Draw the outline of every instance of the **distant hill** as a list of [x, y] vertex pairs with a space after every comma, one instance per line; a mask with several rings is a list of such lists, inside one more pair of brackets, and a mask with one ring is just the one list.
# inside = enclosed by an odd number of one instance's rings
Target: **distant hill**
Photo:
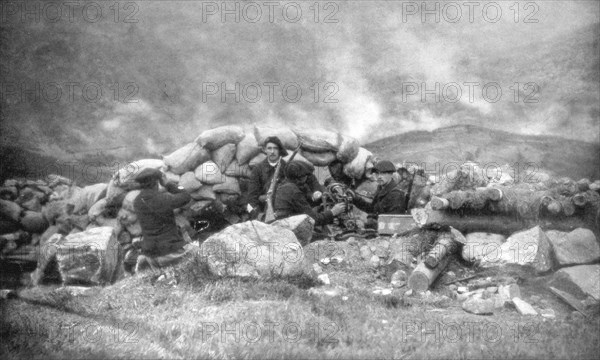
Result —
[[494, 163], [499, 165], [519, 163], [520, 169], [529, 173], [539, 170], [544, 170], [556, 176], [566, 176], [577, 180], [581, 178], [600, 179], [600, 144], [565, 139], [553, 136], [538, 136], [522, 135], [470, 125], [460, 125], [438, 129], [430, 132], [424, 131], [413, 131], [389, 137], [364, 145], [368, 149], [380, 158], [398, 162], [407, 161], [421, 163], [425, 163], [428, 170], [433, 170], [438, 163], [440, 168], [451, 162], [474, 161], [484, 165]]

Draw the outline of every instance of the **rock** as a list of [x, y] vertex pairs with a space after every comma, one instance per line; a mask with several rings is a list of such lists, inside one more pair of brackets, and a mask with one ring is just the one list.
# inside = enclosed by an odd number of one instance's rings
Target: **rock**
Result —
[[359, 248], [361, 258], [364, 260], [370, 259], [373, 254], [372, 254], [370, 249], [368, 246], [364, 245]]
[[463, 310], [473, 314], [482, 315], [489, 315], [493, 314], [495, 308], [495, 304], [493, 299], [486, 299], [470, 298], [463, 302], [462, 305]]
[[344, 293], [345, 293], [345, 289], [340, 287], [323, 286], [321, 287], [316, 287], [310, 288], [308, 292], [310, 295], [321, 296], [333, 297], [338, 296]]
[[391, 289], [375, 289], [377, 290], [373, 290], [373, 294], [380, 295], [389, 295], [391, 294], [393, 290]]
[[448, 286], [448, 289], [451, 291], [457, 291], [457, 287], [458, 288], [455, 284], [452, 284]]
[[547, 237], [540, 227], [537, 226], [533, 228], [513, 234], [499, 247], [497, 255], [490, 251], [481, 261], [481, 267], [514, 266], [523, 267], [534, 270], [537, 274], [547, 272], [552, 269], [553, 264], [552, 262], [551, 245]]
[[493, 294], [497, 292], [498, 291], [498, 287], [492, 286], [491, 287], [487, 287], [486, 290], [487, 291]]
[[399, 288], [405, 285], [408, 279], [408, 276], [405, 270], [398, 270], [392, 275], [391, 280], [391, 285], [397, 288]]
[[379, 267], [380, 263], [380, 258], [376, 255], [372, 255], [372, 256], [369, 261], [370, 265], [375, 268]]
[[320, 268], [319, 264], [315, 263], [313, 265], [313, 269], [314, 273], [318, 275], [323, 273], [323, 271], [321, 267]]
[[24, 212], [24, 216], [21, 218], [20, 223], [23, 229], [28, 232], [33, 233], [37, 233], [41, 234], [49, 227], [49, 223], [47, 221], [44, 217], [42, 213], [28, 210]]
[[590, 229], [579, 228], [569, 232], [563, 232], [550, 230], [545, 233], [553, 246], [554, 254], [559, 266], [577, 265], [594, 262], [600, 259], [600, 247], [594, 234]]
[[292, 231], [278, 227], [271, 226], [257, 221], [249, 221], [230, 226], [220, 232], [209, 237], [201, 246], [201, 255], [205, 257], [211, 272], [219, 276], [239, 276], [244, 277], [267, 278], [274, 276], [284, 276], [301, 274], [304, 257], [303, 249]]
[[552, 309], [540, 309], [540, 315], [545, 318], [554, 319], [556, 318], [555, 311]]
[[302, 214], [275, 221], [270, 226], [275, 226], [290, 230], [294, 233], [299, 242], [303, 245], [309, 244], [312, 238], [315, 221], [310, 216]]
[[19, 222], [21, 213], [24, 210], [16, 203], [11, 201], [5, 200], [0, 200], [0, 215], [15, 222]]
[[598, 279], [600, 278], [600, 265], [595, 264], [593, 265], [582, 265], [564, 268], [557, 271], [549, 282], [549, 286], [552, 286], [560, 290], [566, 291], [578, 299], [582, 300], [588, 296], [592, 296], [595, 300], [600, 300], [600, 283]]
[[503, 235], [479, 232], [470, 233], [465, 236], [466, 241], [463, 246], [462, 257], [465, 261], [473, 262], [482, 260], [487, 254], [491, 253], [493, 254], [498, 252], [500, 247], [506, 240], [506, 239]]
[[534, 304], [538, 304], [541, 299], [541, 297], [537, 295], [531, 295], [529, 299], [530, 303], [536, 305]]
[[510, 284], [508, 285], [503, 285], [499, 286], [498, 290], [498, 294], [502, 297], [507, 300], [511, 300], [516, 297], [521, 297], [520, 287], [516, 284]]
[[465, 286], [460, 286], [457, 288], [457, 292], [460, 294], [468, 292], [468, 288]]
[[524, 315], [534, 315], [532, 316], [538, 315], [537, 311], [530, 304], [523, 300], [518, 297], [514, 297], [512, 300], [519, 314]]
[[322, 283], [326, 285], [330, 285], [330, 280], [328, 274], [319, 274], [317, 278]]

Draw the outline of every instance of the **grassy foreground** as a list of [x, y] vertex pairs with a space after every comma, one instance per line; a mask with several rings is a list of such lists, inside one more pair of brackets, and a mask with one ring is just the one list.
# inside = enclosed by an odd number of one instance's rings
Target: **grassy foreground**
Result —
[[465, 313], [455, 300], [430, 301], [403, 296], [404, 289], [395, 289], [388, 295], [374, 295], [373, 289], [390, 283], [365, 266], [348, 266], [329, 272], [333, 286], [320, 286], [306, 276], [264, 281], [231, 278], [219, 279], [212, 277], [202, 264], [193, 261], [167, 271], [166, 280], [149, 273], [125, 279], [107, 288], [92, 288], [82, 295], [74, 295], [62, 289], [40, 287], [20, 291], [21, 299], [3, 300], [0, 354], [3, 359], [16, 358], [149, 358], [271, 359], [343, 358], [366, 359], [384, 358], [405, 359], [438, 358], [478, 359], [485, 358], [595, 358], [599, 352], [600, 325], [597, 318], [584, 320], [566, 316], [569, 310], [557, 311], [557, 320], [522, 317], [513, 309], [505, 308], [493, 316], [478, 316]]

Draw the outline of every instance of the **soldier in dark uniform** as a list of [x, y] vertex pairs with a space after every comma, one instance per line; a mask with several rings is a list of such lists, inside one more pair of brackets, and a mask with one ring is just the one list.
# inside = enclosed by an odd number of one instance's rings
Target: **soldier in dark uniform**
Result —
[[335, 205], [331, 210], [327, 210], [323, 212], [316, 212], [310, 205], [306, 197], [306, 192], [302, 190], [311, 174], [301, 161], [292, 161], [287, 165], [285, 173], [286, 177], [285, 181], [277, 190], [274, 203], [274, 207], [276, 218], [279, 219], [301, 214], [307, 214], [315, 220], [315, 225], [323, 225], [332, 223], [335, 217], [344, 212], [345, 208], [345, 204], [341, 203]]
[[[148, 266], [155, 270], [178, 262], [190, 253], [196, 250], [194, 246], [185, 242], [177, 227], [173, 210], [183, 206], [189, 202], [191, 198], [187, 192], [173, 183], [168, 183], [165, 175], [157, 169], [145, 169], [135, 178], [141, 184], [141, 191], [134, 201], [134, 208], [142, 229], [142, 255], [137, 259], [136, 272]], [[159, 192], [158, 186], [159, 182], [166, 188], [167, 192]]]
[[359, 197], [354, 196], [354, 204], [360, 209], [368, 213], [368, 223], [364, 226], [373, 228], [377, 226], [377, 219], [379, 214], [402, 214], [406, 212], [406, 194], [393, 179], [393, 175], [396, 171], [395, 166], [390, 161], [382, 160], [375, 165], [372, 170], [378, 183], [378, 187], [370, 204]]

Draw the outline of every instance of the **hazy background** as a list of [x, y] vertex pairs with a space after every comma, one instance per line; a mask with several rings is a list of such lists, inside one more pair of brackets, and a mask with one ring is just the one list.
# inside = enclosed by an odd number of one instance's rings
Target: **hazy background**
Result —
[[[291, 126], [331, 128], [356, 137], [363, 143], [414, 130], [431, 130], [463, 123], [528, 135], [551, 135], [599, 144], [600, 110], [599, 1], [554, 1], [518, 2], [519, 14], [515, 19], [515, 1], [497, 1], [503, 12], [495, 24], [483, 17], [482, 8], [491, 2], [479, 2], [473, 13], [473, 23], [469, 21], [468, 8], [458, 1], [463, 16], [455, 24], [429, 14], [422, 23], [420, 8], [416, 15], [407, 14], [408, 7], [422, 2], [344, 1], [318, 2], [319, 13], [315, 22], [314, 2], [295, 1], [302, 12], [298, 22], [287, 21], [282, 14], [285, 1], [274, 7], [273, 22], [269, 20], [268, 7], [257, 2], [263, 13], [255, 24], [244, 19], [245, 1], [227, 2], [229, 8], [241, 7], [239, 24], [231, 14], [221, 21], [222, 2], [180, 1], [150, 1], [118, 2], [119, 16], [115, 19], [114, 1], [97, 1], [87, 8], [87, 20], [82, 12], [86, 1], [79, 1], [70, 20], [63, 2], [44, 10], [45, 2], [17, 2], [17, 10], [3, 2], [0, 32], [1, 122], [2, 144], [37, 150], [49, 156], [82, 158], [98, 153], [124, 160], [166, 154], [195, 138], [203, 129], [234, 123], [249, 126], [256, 122]], [[254, 103], [228, 94], [224, 103], [218, 94], [203, 99], [203, 83], [224, 83], [231, 89], [238, 84], [278, 82], [272, 102], [268, 98], [268, 87], [261, 84], [262, 98]], [[459, 102], [436, 101], [431, 94], [422, 103], [420, 94], [402, 97], [407, 83], [423, 83], [430, 89], [450, 83], [461, 83], [462, 95]], [[493, 103], [482, 98], [482, 85], [496, 81], [502, 90], [502, 99]], [[299, 102], [287, 102], [281, 95], [282, 85], [296, 82], [303, 90]], [[98, 84], [103, 93], [94, 102], [84, 100], [81, 87], [90, 83]], [[524, 103], [524, 98], [534, 90], [522, 88], [524, 83], [535, 83], [534, 103]], [[478, 82], [472, 103], [465, 82]], [[40, 85], [38, 100], [18, 89], [32, 89]], [[23, 15], [23, 6], [36, 9], [41, 16]], [[319, 95], [315, 104], [313, 83], [320, 83]], [[256, 18], [255, 6], [246, 12], [248, 20]], [[515, 82], [521, 83], [518, 102], [515, 98]], [[218, 7], [216, 15], [207, 14], [207, 6]], [[58, 21], [52, 22], [60, 5], [63, 14]], [[449, 7], [446, 16], [455, 18], [455, 8]], [[288, 7], [288, 15], [294, 19], [296, 7]], [[69, 83], [73, 83], [73, 98], [68, 97]], [[488, 8], [487, 15], [496, 18], [495, 9]], [[100, 7], [103, 15], [92, 22]], [[337, 103], [324, 102], [327, 95]], [[125, 102], [127, 94], [136, 103]], [[324, 83], [336, 84], [324, 90]], [[293, 87], [288, 93], [295, 96]]]

